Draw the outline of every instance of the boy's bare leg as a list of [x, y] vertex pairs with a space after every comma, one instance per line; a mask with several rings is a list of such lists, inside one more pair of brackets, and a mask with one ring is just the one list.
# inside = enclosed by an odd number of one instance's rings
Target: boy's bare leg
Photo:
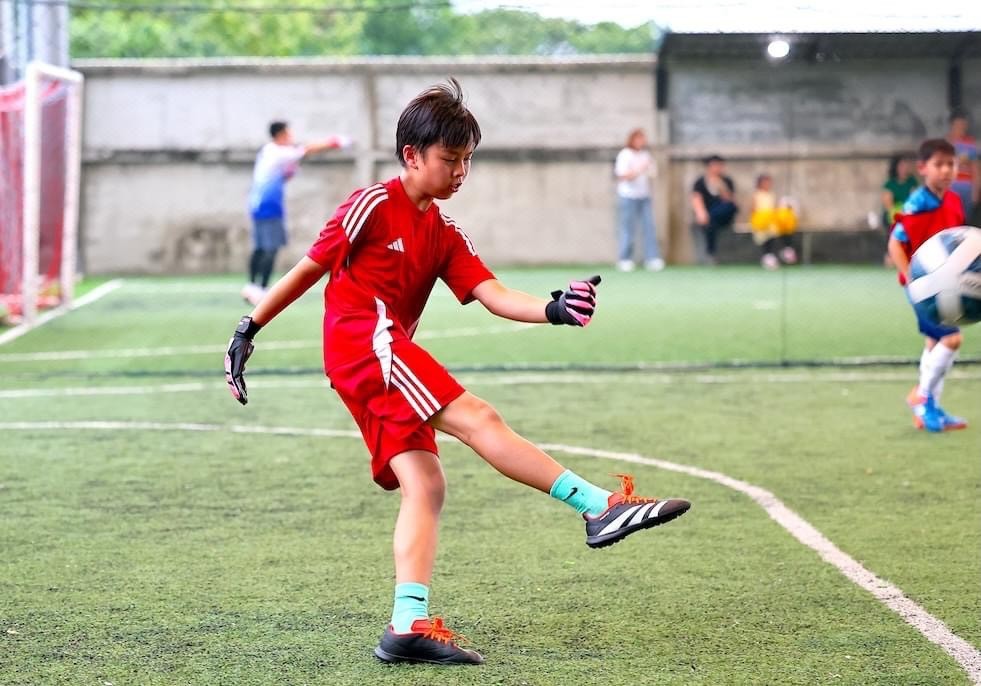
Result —
[[565, 468], [536, 446], [513, 431], [491, 405], [466, 391], [458, 398], [447, 405], [429, 420], [433, 427], [457, 438], [470, 447], [499, 472], [512, 479], [547, 493]]
[[437, 456], [427, 451], [413, 449], [393, 457], [389, 464], [399, 481], [402, 499], [394, 536], [394, 548], [396, 575], [395, 599], [391, 621], [374, 652], [377, 657], [387, 663], [481, 664], [484, 658], [474, 650], [462, 648], [455, 642], [456, 634], [445, 626], [440, 618], [429, 619], [429, 590], [438, 538], [438, 524], [446, 489], [445, 478]]
[[445, 497], [446, 484], [444, 474], [437, 456], [427, 451], [418, 450], [402, 453], [390, 461], [390, 466], [399, 480], [401, 495], [401, 504], [394, 532], [394, 552], [397, 583], [415, 582], [428, 586], [431, 580], [438, 538], [439, 517]]
[[691, 503], [682, 499], [661, 500], [633, 495], [633, 479], [627, 475], [622, 475], [621, 491], [612, 494], [568, 470], [510, 428], [491, 405], [471, 394], [466, 392], [428, 420], [432, 426], [461, 440], [501, 473], [514, 480], [537, 489], [570, 506], [586, 518], [586, 543], [591, 547], [603, 547], [614, 544], [633, 532], [660, 525], [681, 515], [689, 509]]

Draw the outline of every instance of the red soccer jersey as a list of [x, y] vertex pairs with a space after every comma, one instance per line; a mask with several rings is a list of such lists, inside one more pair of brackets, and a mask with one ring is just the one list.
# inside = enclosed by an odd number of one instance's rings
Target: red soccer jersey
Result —
[[902, 224], [907, 236], [907, 240], [903, 245], [908, 258], [928, 239], [943, 230], [965, 224], [964, 210], [958, 195], [948, 190], [941, 199], [940, 206], [932, 210], [897, 215], [897, 223]]
[[377, 337], [412, 337], [437, 278], [442, 279], [462, 304], [473, 300], [472, 291], [479, 283], [495, 277], [479, 258], [467, 234], [434, 203], [425, 211], [419, 210], [408, 198], [400, 179], [396, 177], [353, 193], [336, 211], [307, 253], [310, 258], [329, 269], [330, 279], [325, 289], [324, 362], [326, 371], [372, 353]]

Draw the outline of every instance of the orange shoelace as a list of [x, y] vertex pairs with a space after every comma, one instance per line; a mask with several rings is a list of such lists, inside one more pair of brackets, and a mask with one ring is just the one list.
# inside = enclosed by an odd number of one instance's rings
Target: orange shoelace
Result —
[[634, 484], [632, 475], [628, 474], [610, 474], [621, 479], [620, 492], [624, 496], [623, 503], [632, 504], [636, 504], [652, 502], [656, 502], [657, 498], [650, 498], [633, 495], [634, 489]]
[[442, 618], [438, 617], [432, 617], [430, 628], [423, 634], [424, 638], [438, 641], [447, 644], [461, 640], [467, 640], [464, 636], [453, 631], [446, 626]]

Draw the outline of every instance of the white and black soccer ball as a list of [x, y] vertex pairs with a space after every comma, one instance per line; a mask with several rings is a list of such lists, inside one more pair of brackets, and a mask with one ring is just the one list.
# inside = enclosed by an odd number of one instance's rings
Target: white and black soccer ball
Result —
[[921, 316], [935, 323], [953, 326], [961, 326], [981, 321], [981, 229], [970, 226], [962, 226], [941, 231], [924, 242], [913, 255], [911, 260], [908, 293], [915, 309]]

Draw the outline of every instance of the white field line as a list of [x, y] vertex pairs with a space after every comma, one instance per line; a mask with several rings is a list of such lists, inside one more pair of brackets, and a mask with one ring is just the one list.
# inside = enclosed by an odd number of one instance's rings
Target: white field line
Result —
[[76, 299], [70, 308], [59, 307], [46, 312], [39, 316], [32, 327], [22, 324], [14, 327], [0, 335], [0, 345], [10, 342], [32, 330], [37, 328], [66, 313], [87, 305], [99, 299], [123, 285], [123, 279], [115, 279], [97, 287], [85, 295]]
[[[907, 372], [884, 372], [856, 372], [767, 374], [749, 377], [744, 374], [638, 374], [612, 375], [607, 373], [552, 375], [538, 374], [519, 374], [500, 376], [463, 374], [458, 377], [467, 386], [569, 385], [580, 384], [607, 385], [611, 383], [624, 384], [661, 385], [766, 383], [773, 384], [847, 383], [889, 382], [904, 381], [914, 378]], [[227, 390], [227, 385], [222, 381], [200, 381], [169, 384], [0, 389], [0, 400], [46, 397], [107, 396], [135, 396], [174, 393], [195, 393]], [[261, 378], [248, 380], [250, 390], [307, 389], [330, 388], [326, 378], [278, 379]], [[959, 380], [981, 380], [981, 371], [955, 371], [949, 373], [948, 378]]]
[[[197, 282], [190, 280], [185, 282], [175, 283], [148, 283], [140, 281], [130, 281], [127, 285], [127, 293], [139, 295], [156, 295], [209, 294], [228, 295], [238, 298], [241, 290], [241, 285], [216, 283], [212, 282]], [[300, 297], [306, 299], [323, 299], [323, 285], [308, 290]], [[445, 288], [435, 288], [429, 297], [452, 297], [452, 292]]]
[[981, 651], [954, 633], [939, 619], [905, 596], [901, 589], [877, 576], [839, 548], [819, 531], [776, 497], [772, 492], [744, 481], [732, 478], [722, 473], [633, 454], [554, 444], [539, 444], [543, 450], [637, 463], [709, 480], [745, 494], [765, 510], [767, 514], [801, 543], [816, 552], [823, 560], [836, 568], [848, 579], [869, 593], [892, 610], [930, 641], [939, 646], [965, 670], [975, 685], [981, 684]]
[[[219, 355], [225, 352], [227, 344], [211, 344], [205, 345], [171, 346], [113, 349], [92, 349], [0, 354], [0, 363], [42, 361], [130, 358], [153, 358], [167, 356], [196, 355], [200, 354]], [[535, 324], [511, 324], [507, 325], [483, 327], [467, 327], [438, 331], [422, 331], [415, 336], [413, 340], [424, 340], [445, 338], [472, 337], [492, 334], [518, 332], [536, 326]], [[321, 347], [321, 340], [309, 340], [279, 341], [258, 342], [257, 347], [263, 350], [279, 350], [316, 349]]]
[[[967, 672], [974, 685], [981, 685], [981, 651], [954, 633], [939, 619], [905, 596], [901, 589], [877, 576], [839, 548], [819, 531], [786, 505], [770, 491], [722, 473], [634, 454], [563, 445], [564, 444], [538, 444], [543, 450], [646, 465], [711, 481], [744, 494], [761, 507], [768, 515], [802, 544], [818, 553], [823, 560], [836, 568], [848, 579], [871, 594], [955, 660]], [[0, 430], [140, 430], [221, 432], [349, 438], [360, 438], [360, 432], [342, 430], [183, 423], [97, 421], [81, 422], [20, 422], [0, 423]], [[442, 441], [455, 442], [455, 438], [441, 437]]]

